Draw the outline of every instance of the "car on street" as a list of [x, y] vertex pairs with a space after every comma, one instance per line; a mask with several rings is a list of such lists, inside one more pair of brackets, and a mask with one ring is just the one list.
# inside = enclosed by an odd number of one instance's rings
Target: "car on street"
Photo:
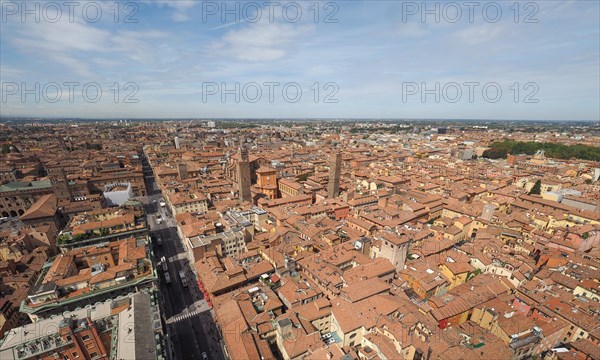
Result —
[[187, 281], [187, 277], [186, 279], [185, 272], [183, 271], [179, 271], [179, 276], [183, 287], [187, 287], [188, 286]]
[[164, 256], [161, 259], [161, 263], [163, 271], [163, 272], [167, 272], [168, 270], [168, 265], [167, 261]]
[[329, 333], [321, 335], [321, 338], [324, 340], [329, 339], [333, 336], [332, 335], [331, 333]]
[[207, 360], [208, 358], [207, 354], [206, 352], [202, 352], [202, 356], [203, 360]]

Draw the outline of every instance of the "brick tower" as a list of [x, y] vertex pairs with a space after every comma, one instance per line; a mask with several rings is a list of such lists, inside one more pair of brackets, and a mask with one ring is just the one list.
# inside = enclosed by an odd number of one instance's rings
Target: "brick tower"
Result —
[[240, 148], [240, 155], [241, 159], [237, 163], [237, 181], [238, 185], [239, 197], [240, 201], [252, 202], [252, 197], [250, 188], [251, 186], [250, 168], [248, 151], [244, 144]]
[[340, 152], [338, 152], [334, 155], [333, 155], [330, 161], [329, 179], [327, 189], [329, 199], [330, 198], [334, 198], [339, 195], [339, 191], [340, 175], [342, 163], [342, 157]]

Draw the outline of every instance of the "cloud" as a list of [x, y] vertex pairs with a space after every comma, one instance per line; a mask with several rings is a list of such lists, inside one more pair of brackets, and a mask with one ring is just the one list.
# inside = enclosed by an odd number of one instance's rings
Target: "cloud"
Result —
[[416, 23], [412, 22], [406, 22], [400, 24], [396, 30], [396, 34], [405, 37], [421, 37], [429, 33], [423, 24]]
[[232, 30], [228, 32], [219, 40], [213, 43], [211, 49], [220, 54], [241, 61], [259, 62], [260, 61], [273, 61], [281, 59], [288, 55], [291, 47], [304, 36], [313, 32], [314, 27], [310, 25], [296, 25], [284, 23], [279, 23], [259, 22], [251, 24], [244, 28], [239, 30]]
[[168, 37], [167, 33], [160, 31], [155, 30], [151, 31], [120, 31], [110, 38], [111, 45], [114, 46], [114, 50], [134, 61], [138, 62], [155, 63], [160, 53], [156, 46], [156, 40], [167, 39]]
[[26, 53], [32, 53], [46, 58], [69, 68], [81, 76], [91, 76], [92, 73], [86, 63], [78, 61], [75, 55], [87, 52], [101, 51], [109, 45], [110, 32], [92, 27], [84, 23], [64, 21], [60, 21], [56, 23], [40, 22], [41, 23], [28, 22], [15, 29], [16, 35], [9, 37], [8, 41], [20, 50]]
[[478, 45], [486, 42], [490, 43], [506, 35], [506, 28], [501, 24], [482, 24], [484, 25], [470, 26], [455, 33], [455, 35], [459, 40], [468, 45]]
[[189, 12], [198, 2], [193, 0], [160, 0], [154, 2], [161, 7], [164, 6], [169, 7], [174, 10], [171, 16], [171, 20], [178, 22], [183, 22], [187, 21], [191, 19]]
[[0, 80], [5, 81], [17, 78], [27, 73], [23, 70], [6, 64], [0, 63]]
[[216, 30], [233, 26], [241, 24], [247, 22], [245, 21], [247, 20], [243, 19], [239, 21], [229, 22], [231, 23], [225, 23], [221, 25], [215, 26], [207, 30]]
[[92, 27], [82, 22], [69, 22], [67, 19], [56, 23], [42, 22], [38, 23], [32, 22], [27, 22], [16, 30], [20, 36], [10, 39], [13, 43], [22, 48], [30, 48], [36, 50], [60, 53], [67, 51], [98, 51], [106, 48], [108, 39], [110, 32]]
[[95, 25], [76, 19], [72, 23], [66, 16], [56, 23], [42, 22], [28, 22], [15, 26], [7, 27], [6, 31], [13, 34], [6, 39], [9, 43], [21, 52], [34, 55], [38, 58], [44, 58], [55, 62], [69, 69], [77, 75], [85, 77], [93, 77], [94, 73], [91, 68], [96, 55], [106, 58], [107, 53], [111, 54], [113, 66], [116, 62], [122, 62], [128, 59], [138, 62], [151, 63], [159, 52], [156, 48], [156, 40], [166, 38], [167, 34], [158, 30], [142, 31], [124, 31], [101, 29]]

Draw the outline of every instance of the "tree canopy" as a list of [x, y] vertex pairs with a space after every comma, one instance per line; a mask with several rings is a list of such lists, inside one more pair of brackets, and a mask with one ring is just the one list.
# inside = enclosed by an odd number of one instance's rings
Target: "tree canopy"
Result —
[[483, 157], [493, 159], [506, 158], [508, 154], [512, 154], [516, 155], [520, 154], [533, 155], [539, 150], [544, 150], [546, 156], [559, 159], [576, 159], [596, 161], [600, 161], [600, 147], [596, 147], [582, 144], [567, 145], [558, 143], [541, 142], [523, 142], [506, 139], [502, 141], [494, 142], [488, 150], [484, 151]]
[[538, 179], [534, 184], [534, 185], [531, 189], [529, 193], [530, 195], [534, 194], [539, 195], [541, 194], [541, 180]]

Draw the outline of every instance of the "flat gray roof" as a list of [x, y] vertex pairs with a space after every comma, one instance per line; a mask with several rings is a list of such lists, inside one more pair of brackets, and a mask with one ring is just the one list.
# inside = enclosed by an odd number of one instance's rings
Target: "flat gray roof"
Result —
[[144, 360], [157, 358], [157, 350], [154, 335], [154, 328], [149, 294], [141, 292], [133, 295], [131, 307], [119, 313], [118, 343], [117, 348], [117, 359], [142, 359]]

